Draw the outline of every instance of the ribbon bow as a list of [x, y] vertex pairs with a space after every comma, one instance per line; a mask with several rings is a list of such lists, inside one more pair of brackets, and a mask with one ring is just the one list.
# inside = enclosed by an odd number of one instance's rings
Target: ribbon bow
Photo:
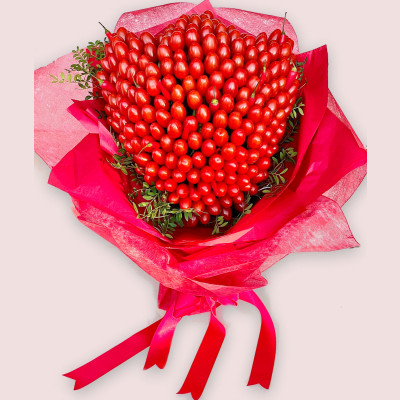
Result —
[[156, 365], [160, 368], [165, 368], [175, 328], [183, 316], [187, 316], [204, 312], [210, 312], [210, 322], [187, 376], [178, 394], [191, 393], [194, 400], [199, 399], [204, 389], [225, 337], [225, 328], [216, 315], [216, 308], [221, 305], [237, 305], [237, 300], [245, 301], [257, 307], [261, 316], [261, 328], [248, 385], [259, 384], [265, 388], [269, 388], [273, 370], [276, 348], [276, 339], [273, 323], [266, 308], [254, 291], [243, 292], [237, 295], [225, 297], [217, 297], [196, 296], [175, 291], [171, 289], [160, 288], [164, 290], [164, 294], [159, 300], [160, 308], [167, 309], [164, 317], [138, 332], [118, 345], [86, 364], [64, 375], [76, 381], [74, 388], [76, 390], [86, 386], [148, 347], [149, 349], [144, 370]]

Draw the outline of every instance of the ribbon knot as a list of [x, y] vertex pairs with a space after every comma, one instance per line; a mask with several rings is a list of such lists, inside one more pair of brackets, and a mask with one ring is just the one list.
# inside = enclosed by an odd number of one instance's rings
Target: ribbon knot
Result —
[[220, 305], [236, 305], [239, 299], [255, 306], [259, 310], [261, 317], [261, 328], [248, 385], [259, 384], [265, 388], [269, 387], [272, 375], [276, 349], [276, 340], [274, 326], [267, 310], [262, 302], [252, 290], [235, 295], [221, 298], [191, 295], [160, 287], [159, 307], [166, 310], [164, 317], [135, 334], [110, 350], [84, 365], [64, 375], [76, 381], [74, 389], [79, 389], [91, 383], [148, 347], [149, 349], [144, 370], [156, 365], [160, 368], [165, 368], [175, 328], [183, 316], [192, 315], [205, 312], [210, 312], [210, 322], [187, 376], [178, 394], [191, 393], [194, 400], [199, 399], [204, 389], [225, 337], [225, 329], [222, 323], [217, 319], [216, 310]]

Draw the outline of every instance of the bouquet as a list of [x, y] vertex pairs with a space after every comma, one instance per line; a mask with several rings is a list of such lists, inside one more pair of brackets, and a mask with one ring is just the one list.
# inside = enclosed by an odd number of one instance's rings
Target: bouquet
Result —
[[[88, 44], [35, 73], [35, 150], [52, 169], [48, 182], [71, 195], [75, 214], [81, 222], [116, 246], [160, 283], [158, 304], [166, 312], [163, 318], [66, 376], [76, 380], [75, 389], [84, 387], [149, 346], [145, 367], [165, 367], [175, 327], [183, 316], [210, 312], [210, 323], [191, 368], [179, 393], [191, 393], [195, 400], [201, 396], [225, 336], [225, 328], [218, 319], [216, 309], [222, 305], [236, 305], [239, 300], [251, 303], [261, 312], [261, 329], [249, 382], [269, 388], [275, 357], [275, 330], [267, 310], [253, 290], [267, 284], [262, 272], [291, 252], [333, 250], [356, 246], [341, 209], [366, 174], [366, 152], [327, 87], [327, 50], [325, 46], [299, 55], [296, 34], [287, 19], [229, 9], [215, 9], [206, 1], [197, 6], [186, 3], [171, 4], [122, 15], [113, 33], [104, 27], [106, 38]], [[162, 23], [152, 27], [148, 22], [156, 20]]]

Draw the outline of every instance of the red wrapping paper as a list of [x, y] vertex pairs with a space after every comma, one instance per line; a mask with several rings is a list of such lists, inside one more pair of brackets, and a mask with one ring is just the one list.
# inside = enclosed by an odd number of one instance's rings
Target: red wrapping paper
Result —
[[[93, 110], [98, 104], [92, 101], [80, 101], [85, 94], [69, 85], [53, 85], [48, 74], [56, 74], [71, 64], [73, 55], [69, 54], [49, 65], [35, 71], [35, 151], [52, 169], [48, 182], [71, 195], [76, 217], [85, 225], [119, 248], [133, 261], [161, 284], [159, 302], [160, 308], [168, 310], [172, 303], [171, 289], [184, 294], [218, 299], [247, 292], [267, 284], [262, 272], [290, 253], [309, 251], [329, 251], [358, 246], [351, 232], [341, 208], [354, 192], [366, 174], [366, 151], [328, 89], [328, 49], [324, 46], [298, 56], [299, 61], [307, 58], [304, 72], [307, 82], [303, 95], [305, 106], [298, 137], [294, 143], [298, 152], [297, 163], [286, 186], [276, 197], [262, 199], [253, 207], [252, 211], [222, 236], [211, 236], [211, 228], [180, 229], [173, 240], [168, 239], [142, 220], [137, 218], [126, 194], [124, 177], [106, 161], [107, 155], [115, 152], [116, 148], [107, 129], [99, 122]], [[202, 12], [208, 9], [228, 24], [233, 23], [242, 30], [256, 35], [262, 31], [269, 33], [282, 26], [282, 18], [228, 8], [213, 8], [207, 0], [195, 7], [190, 3], [176, 3], [122, 14], [117, 24], [135, 32], [146, 30], [156, 34], [183, 13]], [[295, 43], [294, 52], [298, 52], [296, 35], [290, 23], [286, 21], [285, 32]], [[195, 312], [213, 311], [209, 306]], [[154, 20], [160, 24], [153, 27]]]

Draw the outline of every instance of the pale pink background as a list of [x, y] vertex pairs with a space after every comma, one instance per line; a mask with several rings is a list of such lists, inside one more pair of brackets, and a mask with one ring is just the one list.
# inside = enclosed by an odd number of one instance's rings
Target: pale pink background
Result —
[[[312, 0], [277, 2], [215, 0], [212, 5], [235, 7], [278, 15], [287, 11], [298, 36], [301, 52], [327, 43], [328, 47], [330, 88], [360, 138], [369, 148], [369, 192], [366, 180], [343, 209], [361, 247], [332, 253], [295, 254], [281, 261], [264, 274], [271, 284], [257, 292], [266, 304], [275, 323], [278, 338], [275, 370], [270, 391], [246, 386], [259, 328], [258, 312], [247, 304], [222, 309], [222, 318], [227, 329], [227, 336], [202, 399], [259, 400], [278, 400], [397, 399], [400, 395], [397, 381], [399, 370], [399, 272], [398, 151], [400, 147], [398, 118], [399, 88], [396, 70], [400, 60], [393, 50], [397, 41], [393, 16], [400, 10], [397, 2], [381, 1], [372, 6], [360, 1], [323, 2]], [[162, 315], [156, 306], [157, 284], [114, 247], [79, 223], [72, 214], [68, 195], [46, 184], [50, 169], [35, 155], [33, 174], [32, 63], [37, 68], [66, 53], [76, 45], [101, 37], [97, 20], [112, 28], [122, 12], [160, 4], [159, 0], [143, 2], [123, 0], [113, 2], [72, 0], [65, 2], [37, 0], [34, 5], [26, 6], [17, 1], [10, 5], [2, 27], [1, 96], [2, 136], [1, 244], [1, 399], [75, 400], [176, 399], [188, 397], [174, 395], [182, 383], [205, 331], [208, 315], [186, 317], [177, 328], [166, 369], [142, 371], [146, 353], [142, 353], [83, 390], [73, 392], [73, 382], [62, 375], [113, 346]]]

